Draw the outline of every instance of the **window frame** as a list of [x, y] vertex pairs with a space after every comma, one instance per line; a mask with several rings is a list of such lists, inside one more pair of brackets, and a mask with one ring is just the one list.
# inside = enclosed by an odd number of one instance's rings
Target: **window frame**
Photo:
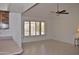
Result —
[[[41, 21], [31, 20], [30, 21], [26, 20], [22, 23], [24, 24], [23, 29], [25, 25], [24, 22], [29, 22], [29, 35], [27, 36], [25, 36], [24, 31], [23, 32], [24, 36], [27, 37], [31, 37], [38, 36], [45, 36], [46, 35], [46, 22], [45, 21]], [[31, 22], [35, 22], [35, 35], [31, 35]], [[40, 34], [38, 35], [36, 35], [36, 22], [40, 22], [40, 32], [39, 30]], [[45, 26], [44, 27], [45, 30], [44, 31], [45, 34], [43, 35], [41, 33], [41, 22], [44, 22]]]

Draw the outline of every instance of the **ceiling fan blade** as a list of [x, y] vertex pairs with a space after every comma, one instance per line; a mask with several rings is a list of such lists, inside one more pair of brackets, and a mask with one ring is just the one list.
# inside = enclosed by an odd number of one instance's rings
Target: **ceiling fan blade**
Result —
[[58, 13], [63, 13], [67, 11], [65, 10], [63, 10]]
[[62, 14], [70, 14], [67, 12], [63, 13], [59, 13]]

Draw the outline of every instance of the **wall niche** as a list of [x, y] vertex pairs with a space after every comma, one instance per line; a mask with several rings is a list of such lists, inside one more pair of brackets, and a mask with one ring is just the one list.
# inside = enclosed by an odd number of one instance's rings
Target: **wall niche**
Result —
[[9, 29], [9, 11], [6, 11], [0, 10], [0, 29]]

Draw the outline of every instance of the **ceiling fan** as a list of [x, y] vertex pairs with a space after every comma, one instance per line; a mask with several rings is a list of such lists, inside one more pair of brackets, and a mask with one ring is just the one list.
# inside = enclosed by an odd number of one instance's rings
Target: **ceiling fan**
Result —
[[67, 12], [67, 11], [63, 9], [64, 10], [59, 11], [59, 4], [57, 4], [57, 11], [56, 12], [52, 11], [51, 12], [51, 13], [62, 14], [69, 14], [69, 12]]

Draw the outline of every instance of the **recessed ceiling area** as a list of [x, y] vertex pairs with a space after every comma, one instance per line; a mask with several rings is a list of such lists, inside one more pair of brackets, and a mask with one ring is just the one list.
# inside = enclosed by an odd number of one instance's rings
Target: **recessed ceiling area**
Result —
[[0, 3], [0, 10], [4, 10], [12, 12], [16, 12], [21, 13], [23, 12], [35, 4], [36, 3]]

